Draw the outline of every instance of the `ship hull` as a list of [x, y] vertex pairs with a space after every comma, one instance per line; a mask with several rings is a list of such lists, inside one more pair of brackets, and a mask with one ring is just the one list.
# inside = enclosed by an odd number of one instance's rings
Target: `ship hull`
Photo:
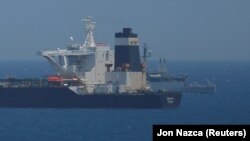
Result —
[[101, 94], [79, 95], [75, 94], [74, 92], [67, 88], [58, 88], [46, 87], [44, 88], [0, 88], [0, 108], [5, 108], [3, 107], [10, 108], [177, 108], [180, 104], [182, 94], [178, 92], [166, 93], [161, 93], [147, 94], [143, 93], [139, 94]]

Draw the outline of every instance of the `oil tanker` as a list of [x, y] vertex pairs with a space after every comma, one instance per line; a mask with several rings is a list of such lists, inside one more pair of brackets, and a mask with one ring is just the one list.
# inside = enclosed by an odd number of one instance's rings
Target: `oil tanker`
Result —
[[123, 28], [123, 31], [115, 33], [115, 48], [113, 51], [107, 44], [101, 43], [95, 43], [93, 36], [93, 31], [95, 27], [95, 23], [90, 16], [82, 20], [85, 24], [85, 28], [86, 38], [84, 43], [75, 43], [73, 37], [70, 37], [70, 41], [66, 48], [67, 49], [58, 49], [50, 51], [39, 51], [38, 55], [46, 58], [51, 65], [56, 71], [56, 75], [52, 75], [45, 79], [17, 79], [9, 78], [0, 80], [0, 107], [15, 108], [175, 108], [179, 106], [182, 98], [182, 92], [162, 90], [153, 91], [147, 79], [146, 70], [146, 59], [148, 55], [147, 49], [144, 47], [144, 51], [142, 59], [139, 50], [139, 42], [138, 35], [132, 32], [132, 28]]

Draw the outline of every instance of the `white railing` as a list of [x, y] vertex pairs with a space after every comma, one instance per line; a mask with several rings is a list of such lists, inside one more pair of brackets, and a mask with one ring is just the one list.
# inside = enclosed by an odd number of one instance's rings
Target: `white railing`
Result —
[[95, 53], [92, 51], [87, 51], [73, 50], [59, 50], [57, 51], [42, 51], [41, 54], [43, 56], [58, 56], [63, 55], [61, 56], [74, 55], [91, 55]]

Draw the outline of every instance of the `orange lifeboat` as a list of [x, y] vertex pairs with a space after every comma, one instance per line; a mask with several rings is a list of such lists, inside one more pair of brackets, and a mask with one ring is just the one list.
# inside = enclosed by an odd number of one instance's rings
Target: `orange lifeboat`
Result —
[[49, 76], [48, 78], [48, 82], [62, 82], [64, 80], [59, 76]]

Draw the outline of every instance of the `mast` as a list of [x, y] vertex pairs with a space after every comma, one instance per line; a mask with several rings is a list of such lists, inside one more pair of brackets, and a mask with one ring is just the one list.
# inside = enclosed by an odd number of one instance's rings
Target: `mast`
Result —
[[163, 74], [163, 73], [167, 74], [166, 60], [165, 58], [160, 58], [160, 59], [159, 63], [160, 61], [159, 66], [159, 73]]
[[150, 57], [151, 57], [151, 50], [150, 49], [148, 50], [146, 43], [144, 43], [143, 48], [143, 54], [142, 59], [143, 57], [143, 64], [147, 64], [147, 58]]
[[92, 17], [88, 16], [87, 17], [81, 20], [82, 21], [86, 22], [85, 23], [85, 27], [86, 37], [84, 44], [84, 47], [96, 47], [96, 46], [93, 36], [93, 31], [95, 27], [95, 23], [97, 22], [92, 21]]

